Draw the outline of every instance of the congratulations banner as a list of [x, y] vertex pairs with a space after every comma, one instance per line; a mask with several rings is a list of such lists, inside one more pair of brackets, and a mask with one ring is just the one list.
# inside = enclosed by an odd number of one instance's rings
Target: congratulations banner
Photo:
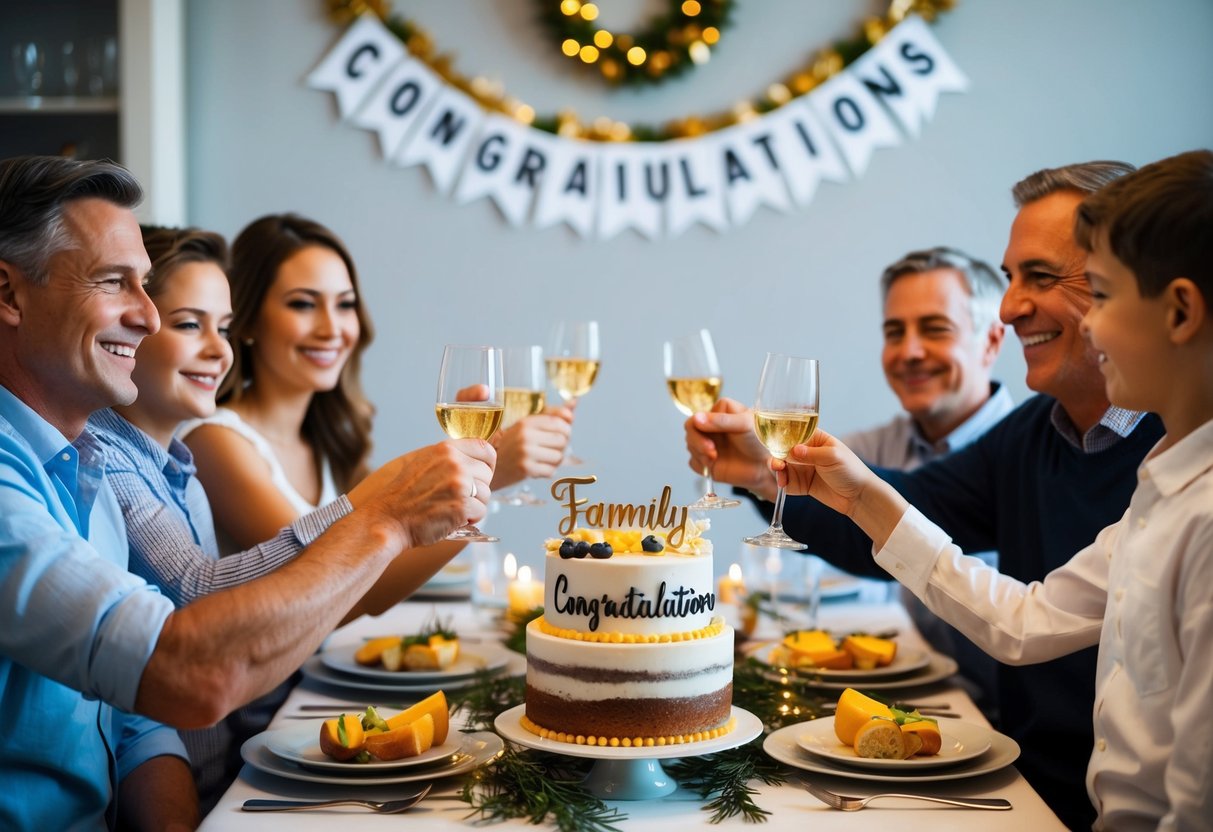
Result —
[[910, 15], [857, 61], [808, 94], [755, 119], [697, 138], [655, 143], [599, 143], [559, 137], [486, 110], [409, 55], [397, 37], [372, 14], [360, 17], [308, 77], [308, 86], [335, 93], [342, 120], [376, 133], [385, 160], [400, 166], [425, 165], [437, 189], [464, 204], [488, 196], [511, 225], [544, 228], [564, 222], [581, 236], [607, 239], [631, 229], [647, 237], [676, 236], [698, 223], [720, 232], [747, 222], [762, 205], [781, 211], [810, 204], [821, 181], [843, 182], [863, 175], [876, 148], [896, 146], [917, 135], [934, 114], [940, 93], [966, 91], [969, 82], [921, 19]]

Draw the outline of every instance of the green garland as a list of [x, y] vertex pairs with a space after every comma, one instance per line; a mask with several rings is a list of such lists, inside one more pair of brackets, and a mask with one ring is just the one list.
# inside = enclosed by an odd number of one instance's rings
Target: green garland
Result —
[[[757, 114], [769, 112], [810, 91], [857, 59], [911, 12], [929, 21], [952, 9], [959, 0], [889, 0], [884, 15], [865, 17], [853, 36], [837, 40], [818, 49], [788, 75], [765, 86], [762, 92], [723, 111], [707, 115], [691, 114], [674, 118], [662, 125], [630, 124], [603, 117], [583, 121], [571, 109], [552, 114], [537, 114], [531, 106], [509, 95], [502, 87], [482, 78], [466, 78], [453, 68], [454, 55], [439, 53], [431, 36], [412, 21], [391, 12], [391, 0], [323, 0], [334, 23], [345, 25], [362, 13], [374, 14], [403, 41], [412, 56], [422, 61], [452, 85], [472, 96], [484, 109], [502, 112], [534, 128], [568, 137], [599, 141], [658, 141], [697, 136], [733, 125]], [[700, 0], [700, 16], [719, 5], [727, 8], [731, 0]], [[544, 0], [544, 8], [551, 10], [556, 0]]]
[[587, 68], [596, 69], [602, 78], [614, 85], [659, 85], [706, 61], [712, 48], [729, 22], [733, 0], [667, 0], [665, 12], [655, 15], [637, 31], [625, 33], [611, 32], [596, 25], [597, 5], [579, 0], [535, 0], [538, 19], [555, 39], [565, 56]]

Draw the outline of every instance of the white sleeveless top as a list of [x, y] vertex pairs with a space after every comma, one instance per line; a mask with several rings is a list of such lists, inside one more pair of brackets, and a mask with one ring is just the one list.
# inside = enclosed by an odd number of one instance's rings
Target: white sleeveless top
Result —
[[[336, 500], [340, 496], [333, 479], [327, 460], [321, 460], [321, 490], [319, 502], [314, 506], [291, 485], [282, 466], [268, 441], [234, 411], [220, 406], [211, 417], [188, 421], [179, 428], [178, 437], [183, 439], [196, 428], [202, 425], [217, 425], [230, 429], [250, 442], [258, 454], [269, 466], [272, 484], [287, 500], [298, 517]], [[221, 553], [226, 554], [236, 550], [220, 529], [219, 532]]]

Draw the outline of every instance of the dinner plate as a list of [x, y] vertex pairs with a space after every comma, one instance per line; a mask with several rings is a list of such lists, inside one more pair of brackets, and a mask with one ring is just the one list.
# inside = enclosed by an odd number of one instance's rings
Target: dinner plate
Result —
[[943, 680], [955, 674], [959, 670], [955, 659], [929, 651], [926, 665], [920, 670], [892, 678], [858, 679], [853, 677], [839, 678], [827, 677], [814, 672], [798, 672], [795, 677], [807, 687], [820, 690], [831, 690], [842, 691], [849, 687], [853, 687], [863, 690], [896, 690], [928, 684]]
[[823, 717], [800, 725], [803, 730], [796, 738], [800, 748], [814, 755], [839, 764], [864, 768], [893, 771], [910, 771], [948, 766], [974, 759], [990, 749], [992, 729], [973, 723], [951, 720], [939, 724], [942, 742], [940, 751], [936, 755], [911, 757], [905, 760], [865, 758], [858, 755], [852, 746], [845, 745], [838, 740], [834, 730], [834, 717]]
[[[332, 670], [323, 664], [318, 654], [306, 660], [301, 669], [304, 676], [324, 684], [344, 689], [385, 694], [428, 694], [439, 690], [450, 691], [463, 689], [477, 684], [478, 676], [471, 676], [447, 680], [404, 680], [392, 682], [354, 676]], [[516, 676], [525, 673], [525, 657], [519, 655], [509, 657], [506, 667], [506, 672]]]
[[[866, 684], [868, 680], [880, 680], [907, 675], [925, 669], [930, 661], [927, 651], [913, 648], [904, 648], [899, 647], [892, 662], [886, 666], [869, 669], [835, 669], [815, 667], [794, 668], [797, 675], [810, 676], [833, 680], [849, 680], [857, 684]], [[777, 644], [759, 652], [758, 659], [774, 667], [780, 666], [770, 661], [771, 654], [782, 645]]]
[[361, 666], [353, 657], [361, 645], [352, 644], [324, 650], [320, 655], [322, 663], [330, 669], [342, 673], [374, 680], [410, 684], [442, 683], [451, 680], [468, 678], [483, 670], [496, 670], [505, 666], [510, 657], [510, 651], [495, 642], [478, 643], [466, 649], [461, 642], [458, 659], [450, 666], [442, 670], [390, 671], [380, 667]]
[[350, 766], [334, 772], [312, 770], [285, 760], [270, 751], [266, 744], [267, 732], [263, 732], [247, 740], [241, 747], [242, 758], [251, 768], [283, 778], [314, 783], [355, 786], [391, 785], [428, 780], [462, 774], [492, 760], [504, 750], [504, 742], [497, 734], [490, 732], [478, 732], [465, 735], [459, 753], [442, 762], [390, 772], [380, 770], [364, 773], [359, 766]]
[[436, 763], [459, 752], [464, 740], [464, 736], [453, 731], [441, 746], [433, 747], [420, 755], [394, 760], [383, 761], [373, 759], [365, 763], [334, 760], [321, 750], [318, 737], [325, 719], [317, 719], [266, 732], [265, 745], [272, 753], [285, 760], [307, 768], [331, 771], [345, 771], [354, 767], [359, 773], [390, 771], [416, 766]]
[[1020, 748], [1012, 738], [992, 730], [989, 737], [990, 747], [986, 752], [971, 760], [946, 768], [898, 770], [861, 769], [837, 763], [826, 758], [810, 754], [799, 746], [798, 737], [804, 732], [805, 722], [783, 728], [771, 733], [763, 742], [763, 749], [771, 757], [792, 767], [813, 772], [860, 780], [904, 783], [909, 782], [930, 782], [965, 779], [998, 771], [1013, 763], [1020, 755]]
[[570, 756], [607, 760], [670, 759], [704, 755], [740, 746], [762, 734], [762, 723], [758, 717], [743, 709], [733, 706], [731, 712], [735, 722], [734, 729], [728, 733], [708, 740], [665, 746], [621, 747], [580, 745], [543, 738], [525, 729], [520, 722], [525, 712], [525, 703], [500, 713], [493, 725], [504, 738], [529, 748]]

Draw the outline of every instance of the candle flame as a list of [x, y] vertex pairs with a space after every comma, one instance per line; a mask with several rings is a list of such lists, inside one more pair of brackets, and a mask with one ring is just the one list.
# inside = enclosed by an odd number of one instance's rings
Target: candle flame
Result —
[[531, 582], [532, 576], [531, 567], [524, 565], [517, 569], [517, 578], [519, 582], [524, 584]]
[[742, 570], [739, 564], [733, 563], [729, 568], [728, 573], [729, 579], [734, 582], [740, 582], [742, 578]]
[[503, 573], [507, 579], [513, 580], [518, 572], [517, 562], [514, 553], [507, 553], [503, 561]]

